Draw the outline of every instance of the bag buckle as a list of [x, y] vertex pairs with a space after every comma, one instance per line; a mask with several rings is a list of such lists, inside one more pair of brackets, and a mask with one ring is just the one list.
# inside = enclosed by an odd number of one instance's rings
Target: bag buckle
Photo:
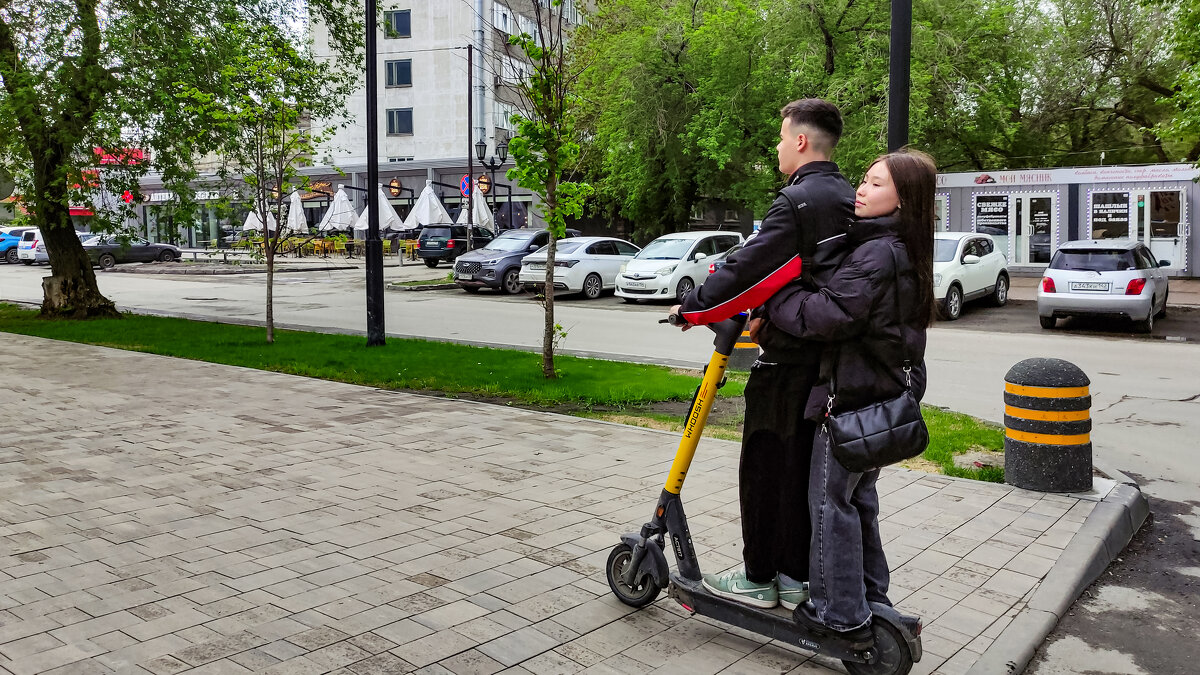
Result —
[[905, 380], [907, 388], [911, 388], [912, 384], [911, 377], [911, 373], [912, 369], [911, 362], [905, 361], [903, 368], [903, 371], [905, 375]]

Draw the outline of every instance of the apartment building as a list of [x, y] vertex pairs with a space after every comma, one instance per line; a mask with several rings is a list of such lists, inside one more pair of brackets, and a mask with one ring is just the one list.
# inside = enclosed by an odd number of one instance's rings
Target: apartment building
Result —
[[[531, 67], [508, 42], [510, 35], [523, 32], [535, 33], [533, 0], [442, 0], [421, 3], [414, 0], [382, 0], [383, 15], [377, 40], [380, 181], [388, 185], [393, 179], [418, 194], [429, 180], [445, 184], [437, 187], [451, 211], [462, 199], [454, 188], [468, 171], [468, 153], [475, 153], [475, 144], [482, 139], [487, 145], [486, 156], [495, 157], [497, 146], [513, 134], [510, 116], [518, 109], [512, 85], [527, 75]], [[330, 121], [343, 125], [322, 145], [314, 157], [318, 166], [308, 171], [319, 182], [365, 185], [367, 128], [365, 75], [348, 101], [346, 119]], [[503, 172], [513, 164], [511, 159], [495, 173], [495, 183], [487, 197], [496, 204], [497, 217], [502, 226], [536, 225], [540, 219], [529, 211], [534, 196], [506, 180]], [[310, 29], [317, 54], [330, 55], [327, 31], [316, 22]], [[391, 202], [404, 214], [410, 194], [406, 191]], [[572, 2], [566, 5], [566, 18], [572, 26], [580, 20]], [[468, 76], [468, 45], [474, 45], [474, 71]], [[310, 204], [315, 214], [323, 205], [319, 193]], [[489, 173], [476, 161], [473, 168], [476, 177]], [[468, 99], [472, 96], [472, 118], [468, 120]], [[332, 167], [340, 168], [348, 176], [338, 177]], [[366, 198], [355, 190], [360, 208]], [[513, 208], [506, 207], [511, 190]]]

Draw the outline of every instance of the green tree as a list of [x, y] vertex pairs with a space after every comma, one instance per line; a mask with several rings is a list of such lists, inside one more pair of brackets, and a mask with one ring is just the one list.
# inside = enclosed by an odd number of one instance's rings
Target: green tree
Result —
[[590, 184], [569, 180], [569, 173], [578, 161], [580, 150], [570, 114], [573, 97], [571, 86], [577, 75], [567, 57], [568, 26], [563, 15], [562, 0], [552, 0], [548, 3], [534, 2], [536, 34], [522, 33], [511, 38], [512, 44], [520, 48], [532, 63], [531, 75], [516, 86], [521, 99], [523, 113], [514, 116], [518, 134], [509, 141], [509, 151], [515, 162], [514, 168], [508, 170], [507, 177], [539, 196], [549, 235], [544, 283], [544, 314], [542, 368], [544, 377], [551, 380], [557, 376], [554, 364], [555, 345], [563, 333], [554, 316], [554, 277], [557, 240], [565, 236], [566, 218], [581, 216], [585, 201], [592, 192]]
[[[361, 55], [361, 31], [350, 4], [337, 0], [311, 0], [303, 5], [286, 0], [178, 0], [146, 3], [139, 0], [31, 0], [0, 5], [0, 120], [0, 155], [17, 167], [26, 166], [20, 191], [33, 221], [42, 231], [53, 274], [44, 280], [43, 315], [81, 317], [116, 315], [114, 304], [100, 293], [89, 259], [74, 233], [68, 210], [73, 200], [87, 200], [115, 210], [99, 217], [96, 226], [110, 229], [133, 212], [110, 197], [135, 186], [138, 174], [157, 170], [180, 197], [177, 212], [193, 203], [188, 187], [196, 175], [195, 160], [216, 147], [214, 135], [192, 108], [184, 92], [202, 92], [221, 98], [232, 81], [222, 75], [222, 66], [241, 54], [240, 36], [226, 33], [226, 25], [250, 17], [280, 26], [298, 24], [310, 18], [324, 22], [343, 63], [351, 63]], [[104, 164], [97, 147], [128, 160]], [[148, 151], [148, 159], [121, 152], [131, 147]]]
[[1200, 0], [1182, 0], [1171, 26], [1170, 43], [1180, 64], [1168, 101], [1174, 107], [1174, 114], [1171, 119], [1160, 123], [1158, 127], [1159, 131], [1186, 149], [1185, 161], [1200, 162]]
[[[240, 51], [219, 69], [223, 83], [216, 95], [193, 87], [183, 93], [184, 111], [203, 121], [204, 132], [212, 138], [222, 165], [218, 173], [225, 189], [239, 196], [239, 201], [248, 205], [261, 224], [262, 251], [266, 263], [265, 314], [268, 344], [274, 341], [273, 287], [276, 258], [288, 244], [287, 211], [290, 193], [308, 186], [309, 178], [298, 171], [308, 163], [319, 142], [335, 128], [312, 128], [321, 121], [340, 118], [345, 109], [344, 103], [356, 78], [327, 60], [315, 58], [304, 37], [279, 24], [238, 20], [226, 24], [227, 35], [237, 36]], [[272, 230], [268, 225], [273, 221], [278, 225]]]

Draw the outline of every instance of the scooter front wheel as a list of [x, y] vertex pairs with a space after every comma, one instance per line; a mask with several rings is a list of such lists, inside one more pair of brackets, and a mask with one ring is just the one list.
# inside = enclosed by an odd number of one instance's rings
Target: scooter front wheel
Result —
[[656, 599], [661, 589], [648, 574], [639, 579], [633, 587], [627, 585], [623, 579], [625, 573], [632, 560], [632, 547], [624, 542], [614, 547], [610, 553], [606, 567], [606, 574], [610, 588], [620, 601], [632, 607], [639, 608], [649, 604]]
[[872, 631], [875, 641], [874, 650], [878, 658], [871, 664], [843, 660], [843, 664], [851, 675], [905, 675], [911, 671], [913, 664], [912, 655], [907, 642], [898, 629], [889, 622], [876, 618], [872, 622]]

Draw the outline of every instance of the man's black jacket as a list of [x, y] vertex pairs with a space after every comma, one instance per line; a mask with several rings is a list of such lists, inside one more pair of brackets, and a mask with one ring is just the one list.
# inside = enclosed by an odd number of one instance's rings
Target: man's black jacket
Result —
[[[718, 322], [741, 312], [757, 308], [778, 291], [801, 276], [801, 244], [803, 237], [814, 244], [811, 268], [806, 275], [817, 288], [827, 281], [846, 251], [843, 243], [846, 223], [853, 217], [854, 191], [833, 162], [817, 161], [802, 165], [791, 177], [764, 217], [758, 233], [730, 257], [725, 265], [708, 277], [702, 285], [683, 299], [681, 313], [688, 323], [699, 325]], [[816, 363], [819, 359], [819, 348], [768, 325], [760, 332], [759, 343], [763, 350], [762, 360], [780, 363]], [[811, 228], [802, 238], [800, 228]]]

